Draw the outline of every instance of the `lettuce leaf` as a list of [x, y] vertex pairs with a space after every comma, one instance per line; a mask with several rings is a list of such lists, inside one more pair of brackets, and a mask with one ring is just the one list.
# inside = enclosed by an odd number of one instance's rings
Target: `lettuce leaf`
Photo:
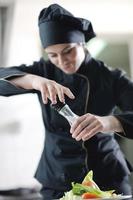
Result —
[[74, 187], [72, 187], [72, 191], [74, 195], [78, 195], [80, 196], [85, 193], [88, 192], [92, 194], [95, 194], [99, 199], [99, 197], [102, 198], [107, 198], [111, 197], [113, 192], [114, 192], [114, 190], [108, 191], [103, 191], [98, 188], [98, 189], [96, 188], [85, 186], [81, 184], [76, 183], [76, 184], [71, 185]]
[[100, 189], [96, 183], [94, 182], [93, 177], [93, 171], [92, 170], [87, 173], [89, 174], [87, 174], [82, 182], [82, 183], [85, 182], [89, 182], [89, 181], [93, 183], [95, 187], [95, 188]]
[[98, 197], [96, 198], [109, 198], [114, 196], [112, 195], [116, 195], [116, 196], [118, 195], [114, 194], [115, 190], [105, 191], [100, 190], [100, 189], [96, 183], [94, 182], [93, 177], [93, 171], [89, 171], [85, 178], [84, 179], [82, 183], [89, 181], [93, 182], [94, 186], [89, 186], [78, 183], [72, 183], [72, 190], [71, 190], [67, 192], [65, 192], [64, 196], [59, 200], [82, 200], [81, 196], [83, 196], [81, 195], [87, 192], [93, 194], [94, 194]]

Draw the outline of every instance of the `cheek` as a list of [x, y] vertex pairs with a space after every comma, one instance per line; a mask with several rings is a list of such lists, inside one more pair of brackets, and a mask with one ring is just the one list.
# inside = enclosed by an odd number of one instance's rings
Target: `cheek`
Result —
[[77, 52], [75, 50], [72, 54], [67, 57], [68, 60], [73, 63], [76, 63], [76, 61], [78, 57]]
[[55, 65], [57, 65], [57, 59], [53, 58], [51, 58], [49, 57], [50, 62]]
[[75, 64], [76, 68], [79, 68], [83, 61], [85, 57], [85, 53], [82, 48], [81, 51], [79, 48], [79, 52], [78, 50], [75, 56]]
[[60, 69], [60, 67], [58, 63], [58, 59], [53, 58], [55, 59], [51, 58], [49, 58], [50, 62], [54, 65], [56, 65], [54, 66]]

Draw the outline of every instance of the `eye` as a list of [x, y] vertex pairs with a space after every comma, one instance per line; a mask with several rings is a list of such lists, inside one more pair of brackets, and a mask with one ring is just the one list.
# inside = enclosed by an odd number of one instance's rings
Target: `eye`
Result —
[[71, 47], [73, 48], [70, 48], [64, 51], [63, 54], [68, 54], [72, 52], [75, 47]]
[[58, 56], [55, 54], [48, 54], [48, 57], [51, 58], [56, 58]]

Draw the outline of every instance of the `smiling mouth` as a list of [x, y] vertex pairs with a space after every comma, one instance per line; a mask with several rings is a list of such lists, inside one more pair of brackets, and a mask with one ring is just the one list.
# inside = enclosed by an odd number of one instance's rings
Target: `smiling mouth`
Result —
[[72, 64], [67, 64], [63, 66], [63, 69], [66, 70], [72, 68]]

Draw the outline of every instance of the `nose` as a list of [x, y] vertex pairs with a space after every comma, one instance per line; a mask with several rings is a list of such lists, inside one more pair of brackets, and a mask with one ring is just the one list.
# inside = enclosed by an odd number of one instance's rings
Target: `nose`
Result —
[[65, 57], [62, 55], [58, 55], [58, 63], [59, 65], [63, 65], [65, 61]]

